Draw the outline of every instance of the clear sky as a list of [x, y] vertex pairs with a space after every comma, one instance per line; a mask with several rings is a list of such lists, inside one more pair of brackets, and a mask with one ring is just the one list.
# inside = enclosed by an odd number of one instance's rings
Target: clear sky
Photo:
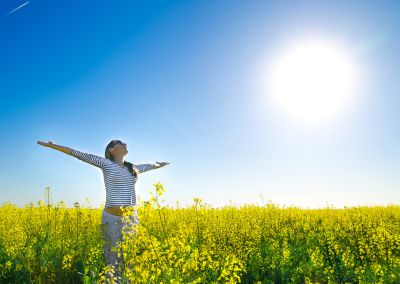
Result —
[[[146, 200], [154, 182], [164, 183], [166, 204], [175, 205], [176, 200], [183, 206], [193, 203], [193, 197], [203, 198], [204, 202], [214, 205], [273, 202], [279, 205], [309, 207], [369, 205], [400, 203], [400, 95], [399, 91], [400, 65], [400, 22], [399, 1], [232, 1], [25, 1], [6, 0], [0, 2], [0, 97], [1, 156], [0, 171], [0, 202], [8, 201], [21, 206], [44, 198], [45, 187], [51, 187], [53, 202], [64, 201], [71, 207], [75, 201], [84, 203], [86, 198], [96, 207], [106, 200], [101, 170], [67, 155], [36, 144], [37, 140], [48, 141], [101, 156], [110, 139], [121, 139], [129, 145], [126, 160], [136, 163], [168, 161], [170, 165], [141, 175], [136, 187], [139, 196]], [[270, 61], [289, 42], [308, 37], [321, 38], [343, 43], [357, 67], [360, 82], [354, 102], [334, 119], [318, 127], [306, 127], [288, 119], [266, 98], [269, 94], [264, 73]]]

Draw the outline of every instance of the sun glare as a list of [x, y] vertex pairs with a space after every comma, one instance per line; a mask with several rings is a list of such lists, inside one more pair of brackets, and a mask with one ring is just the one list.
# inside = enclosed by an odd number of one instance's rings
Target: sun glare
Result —
[[302, 44], [294, 45], [281, 53], [270, 66], [268, 78], [269, 94], [274, 103], [293, 119], [306, 125], [319, 125], [333, 118], [348, 106], [356, 93], [356, 74], [354, 65], [351, 60], [341, 48], [332, 44], [320, 41], [310, 41]]

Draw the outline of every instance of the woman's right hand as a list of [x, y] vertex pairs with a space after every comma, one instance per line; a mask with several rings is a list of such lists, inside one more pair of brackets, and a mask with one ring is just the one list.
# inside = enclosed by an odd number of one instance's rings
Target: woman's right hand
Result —
[[41, 141], [37, 141], [37, 144], [42, 145], [42, 146], [52, 148], [53, 144], [54, 145], [52, 141], [46, 142]]

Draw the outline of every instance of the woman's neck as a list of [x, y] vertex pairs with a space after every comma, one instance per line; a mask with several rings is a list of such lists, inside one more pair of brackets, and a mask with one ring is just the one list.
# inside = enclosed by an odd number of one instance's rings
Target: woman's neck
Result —
[[124, 164], [123, 158], [122, 157], [120, 158], [114, 158], [114, 162], [118, 163], [119, 165], [123, 166]]

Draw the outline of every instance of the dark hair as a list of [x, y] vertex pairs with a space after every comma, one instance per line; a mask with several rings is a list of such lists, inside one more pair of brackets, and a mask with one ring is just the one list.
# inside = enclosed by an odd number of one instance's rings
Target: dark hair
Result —
[[[111, 140], [106, 147], [105, 152], [105, 157], [110, 160], [114, 162], [114, 158], [110, 151], [110, 149], [116, 145], [116, 144], [121, 143], [121, 144], [123, 143], [119, 140]], [[124, 161], [124, 165], [128, 168], [129, 171], [133, 176], [137, 177], [138, 173], [138, 171], [135, 166], [131, 163], [126, 161]]]

